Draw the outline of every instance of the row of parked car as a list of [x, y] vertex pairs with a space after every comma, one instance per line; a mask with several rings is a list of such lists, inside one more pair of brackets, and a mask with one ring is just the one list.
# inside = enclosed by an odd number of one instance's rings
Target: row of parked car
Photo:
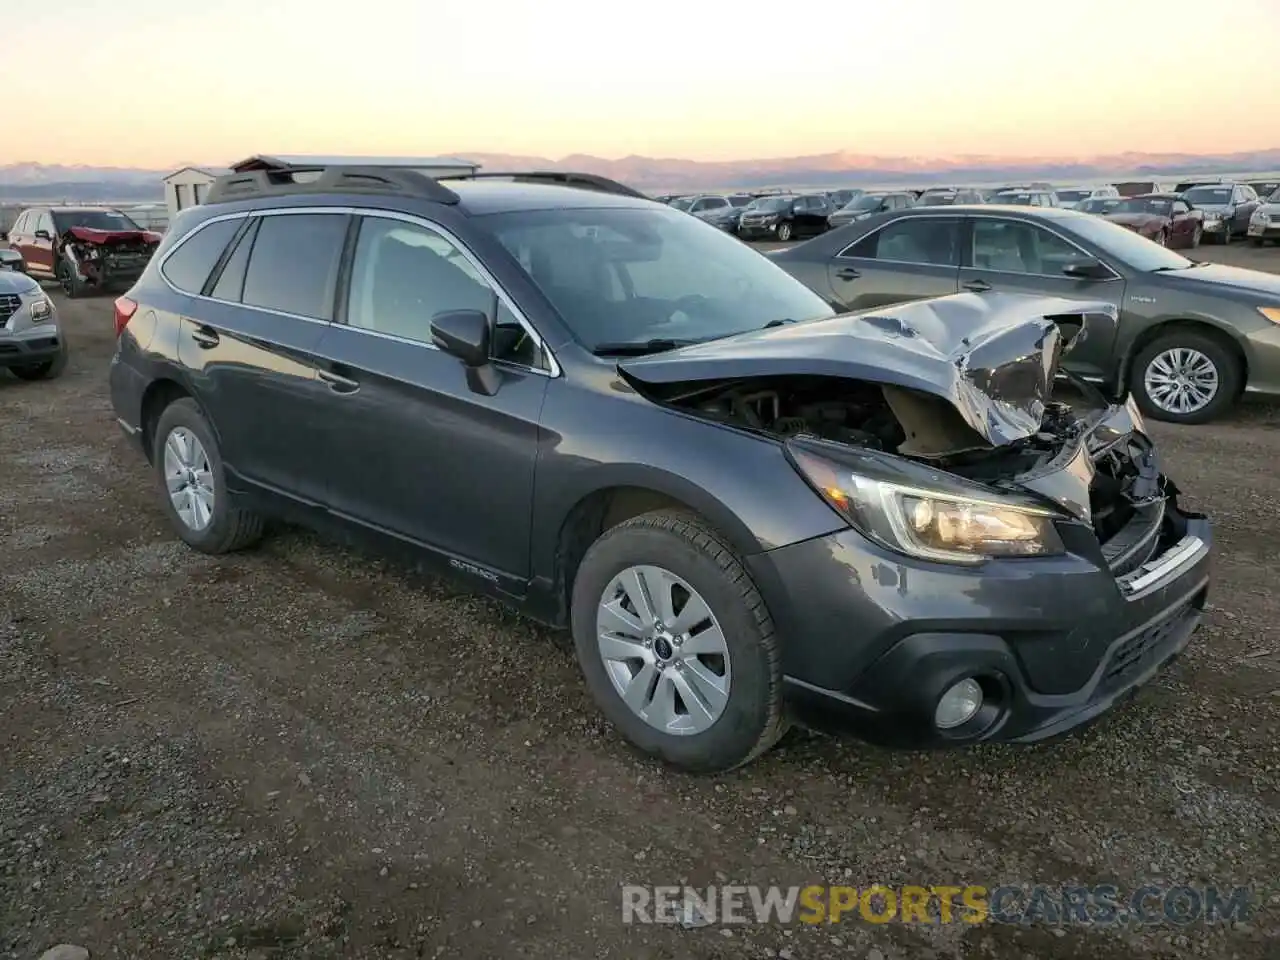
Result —
[[857, 188], [821, 192], [799, 193], [668, 196], [657, 198], [746, 240], [776, 240], [784, 242], [819, 235], [825, 231], [880, 214], [910, 207], [989, 204], [1076, 209], [1100, 215], [1162, 244], [1195, 248], [1204, 240], [1225, 243], [1244, 236], [1257, 245], [1280, 238], [1280, 181], [1237, 182], [1225, 180], [1193, 179], [1166, 188], [1154, 182], [1056, 188], [1046, 182], [998, 187], [936, 187], [920, 190], [870, 191]]

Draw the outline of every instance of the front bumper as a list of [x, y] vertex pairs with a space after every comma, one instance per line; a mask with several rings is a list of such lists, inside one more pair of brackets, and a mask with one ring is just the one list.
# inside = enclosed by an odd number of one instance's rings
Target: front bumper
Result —
[[16, 336], [0, 330], [0, 367], [33, 366], [54, 359], [60, 355], [65, 348], [61, 332], [55, 324], [47, 323], [24, 331]]
[[1249, 237], [1253, 238], [1268, 239], [1280, 239], [1280, 220], [1272, 219], [1265, 221], [1259, 221], [1251, 220], [1247, 232]]
[[[1038, 560], [991, 561], [975, 569], [912, 561], [883, 550], [851, 530], [757, 555], [748, 561], [786, 645], [784, 649], [785, 695], [790, 713], [805, 725], [897, 747], [939, 747], [986, 741], [1031, 742], [1053, 737], [1089, 722], [1131, 695], [1183, 650], [1201, 620], [1207, 594], [1212, 536], [1209, 521], [1171, 507], [1168, 514], [1178, 537], [1139, 570], [1118, 578], [1093, 558], [1074, 554]], [[971, 722], [947, 732], [932, 722], [939, 698], [951, 685], [970, 676], [981, 684], [987, 704]]]
[[779, 222], [764, 224], [739, 224], [737, 231], [738, 236], [743, 239], [771, 239], [776, 238]]
[[1216, 219], [1211, 220], [1205, 219], [1202, 225], [1202, 233], [1216, 236], [1225, 233], [1230, 224], [1230, 220]]

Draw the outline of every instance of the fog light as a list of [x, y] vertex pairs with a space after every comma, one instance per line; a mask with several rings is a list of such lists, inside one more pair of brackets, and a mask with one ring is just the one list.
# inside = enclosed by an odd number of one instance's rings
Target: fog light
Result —
[[983, 693], [979, 684], [972, 677], [957, 683], [948, 689], [939, 700], [935, 713], [935, 725], [941, 729], [952, 729], [965, 723], [975, 716], [983, 704]]

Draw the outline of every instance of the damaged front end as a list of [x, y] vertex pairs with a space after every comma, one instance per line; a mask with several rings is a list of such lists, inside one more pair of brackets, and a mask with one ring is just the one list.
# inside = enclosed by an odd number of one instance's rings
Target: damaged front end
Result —
[[[874, 541], [924, 559], [975, 564], [998, 556], [1033, 556], [1083, 550], [1122, 578], [1183, 537], [1188, 515], [1176, 509], [1176, 487], [1164, 474], [1133, 402], [1112, 403], [1094, 388], [1060, 371], [1061, 357], [1087, 336], [1094, 315], [1113, 325], [1116, 311], [1108, 304], [1014, 295], [987, 297], [957, 295], [868, 313], [784, 326], [620, 362], [621, 373], [649, 399], [782, 440], [793, 463], [829, 504]], [[1063, 545], [1058, 530], [1062, 520], [1091, 528], [1093, 543]]]
[[109, 231], [76, 226], [69, 228], [60, 235], [63, 254], [76, 282], [101, 288], [132, 284], [141, 276], [160, 242], [160, 236], [152, 232], [139, 230]]

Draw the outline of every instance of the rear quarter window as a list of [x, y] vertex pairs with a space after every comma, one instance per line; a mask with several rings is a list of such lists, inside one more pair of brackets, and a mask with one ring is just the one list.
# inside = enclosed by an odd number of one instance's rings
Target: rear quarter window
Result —
[[216, 221], [199, 227], [176, 247], [173, 253], [168, 256], [161, 267], [164, 276], [176, 289], [191, 294], [200, 294], [213, 269], [242, 222], [242, 218]]

